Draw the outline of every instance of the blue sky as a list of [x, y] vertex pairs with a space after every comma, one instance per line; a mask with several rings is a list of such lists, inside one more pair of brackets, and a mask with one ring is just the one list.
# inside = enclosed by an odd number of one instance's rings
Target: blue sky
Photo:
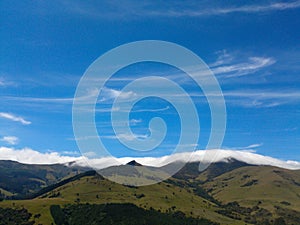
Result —
[[[253, 150], [260, 154], [287, 160], [300, 160], [300, 73], [300, 1], [237, 1], [230, 3], [222, 1], [173, 1], [169, 4], [165, 1], [100, 1], [96, 3], [92, 1], [10, 1], [2, 0], [0, 7], [0, 146], [17, 149], [29, 148], [42, 152], [54, 151], [64, 155], [79, 156], [79, 151], [73, 134], [72, 123], [72, 103], [77, 84], [89, 65], [100, 56], [109, 50], [125, 43], [142, 40], [162, 40], [176, 43], [189, 49], [201, 57], [214, 73], [222, 88], [227, 108], [227, 127], [222, 148]], [[169, 129], [166, 137], [161, 146], [152, 152], [144, 152], [145, 156], [158, 156], [170, 154], [177, 142], [180, 129], [176, 112], [172, 106], [162, 99], [148, 98], [137, 104], [130, 115], [133, 132], [141, 138], [149, 136], [148, 121], [156, 115], [165, 119]], [[178, 81], [188, 92], [201, 94], [201, 90], [188, 82], [183, 82], [185, 75], [175, 68], [157, 63], [140, 63], [123, 69], [114, 75], [115, 80], [107, 83], [107, 88], [99, 99], [110, 97], [96, 107], [99, 109], [110, 108], [113, 98], [124, 85], [131, 79], [155, 74], [164, 77], [179, 77]], [[96, 114], [96, 123], [104, 142], [110, 149], [114, 156], [135, 156], [125, 148], [113, 137], [114, 133], [109, 123], [110, 111]], [[200, 115], [201, 134], [197, 149], [205, 149], [210, 129], [210, 113], [206, 100], [195, 101]]]

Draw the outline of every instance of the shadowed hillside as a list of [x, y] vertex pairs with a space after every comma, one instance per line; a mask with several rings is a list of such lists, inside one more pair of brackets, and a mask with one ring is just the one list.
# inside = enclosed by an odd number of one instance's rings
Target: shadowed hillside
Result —
[[37, 191], [46, 186], [57, 183], [59, 181], [67, 177], [73, 176], [88, 169], [80, 167], [72, 167], [65, 165], [60, 164], [44, 165], [34, 165], [24, 164], [13, 161], [8, 161], [0, 161], [0, 190], [2, 189], [1, 193], [5, 195], [1, 197], [14, 195], [16, 197], [20, 196], [24, 196]]

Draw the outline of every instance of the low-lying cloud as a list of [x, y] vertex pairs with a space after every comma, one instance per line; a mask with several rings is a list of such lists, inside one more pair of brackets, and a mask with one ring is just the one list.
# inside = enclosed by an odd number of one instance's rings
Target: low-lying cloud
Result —
[[215, 150], [198, 150], [192, 153], [178, 153], [176, 154], [158, 157], [127, 157], [119, 158], [109, 157], [93, 159], [88, 159], [83, 156], [67, 156], [57, 152], [48, 152], [44, 153], [28, 148], [19, 149], [4, 147], [0, 147], [0, 160], [12, 160], [27, 164], [49, 164], [75, 162], [75, 165], [84, 166], [88, 166], [100, 169], [115, 165], [125, 164], [132, 160], [135, 160], [143, 165], [152, 166], [162, 166], [175, 161], [198, 162], [210, 163], [213, 162], [227, 161], [231, 158], [250, 164], [257, 165], [268, 165], [291, 169], [300, 169], [300, 162], [294, 161], [286, 161], [277, 159], [267, 156], [260, 155], [246, 150], [225, 150], [221, 149]]

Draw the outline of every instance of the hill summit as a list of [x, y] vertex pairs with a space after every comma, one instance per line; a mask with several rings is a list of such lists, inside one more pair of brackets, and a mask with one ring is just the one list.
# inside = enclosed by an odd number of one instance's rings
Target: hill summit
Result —
[[143, 166], [143, 165], [139, 163], [134, 160], [133, 160], [129, 162], [125, 165], [136, 166]]

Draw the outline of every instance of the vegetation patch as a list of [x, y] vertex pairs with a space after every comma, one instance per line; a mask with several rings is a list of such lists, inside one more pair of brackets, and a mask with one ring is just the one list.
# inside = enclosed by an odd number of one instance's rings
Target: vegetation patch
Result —
[[243, 187], [247, 187], [258, 184], [258, 180], [254, 179], [240, 186]]
[[28, 209], [20, 208], [22, 209], [3, 208], [0, 207], [0, 224], [7, 225], [33, 225], [34, 223], [34, 221], [30, 221], [30, 219], [32, 215], [26, 210]]
[[100, 224], [111, 225], [115, 224], [130, 225], [155, 225], [159, 224], [170, 225], [180, 225], [184, 224], [195, 225], [219, 225], [206, 219], [199, 219], [187, 217], [183, 212], [177, 211], [173, 213], [165, 214], [167, 213], [161, 213], [152, 209], [153, 210], [146, 210], [138, 207], [132, 204], [126, 203], [124, 204], [85, 204], [67, 205], [63, 208], [57, 205], [51, 205], [50, 210], [55, 222], [58, 225], [71, 225], [94, 224]]

